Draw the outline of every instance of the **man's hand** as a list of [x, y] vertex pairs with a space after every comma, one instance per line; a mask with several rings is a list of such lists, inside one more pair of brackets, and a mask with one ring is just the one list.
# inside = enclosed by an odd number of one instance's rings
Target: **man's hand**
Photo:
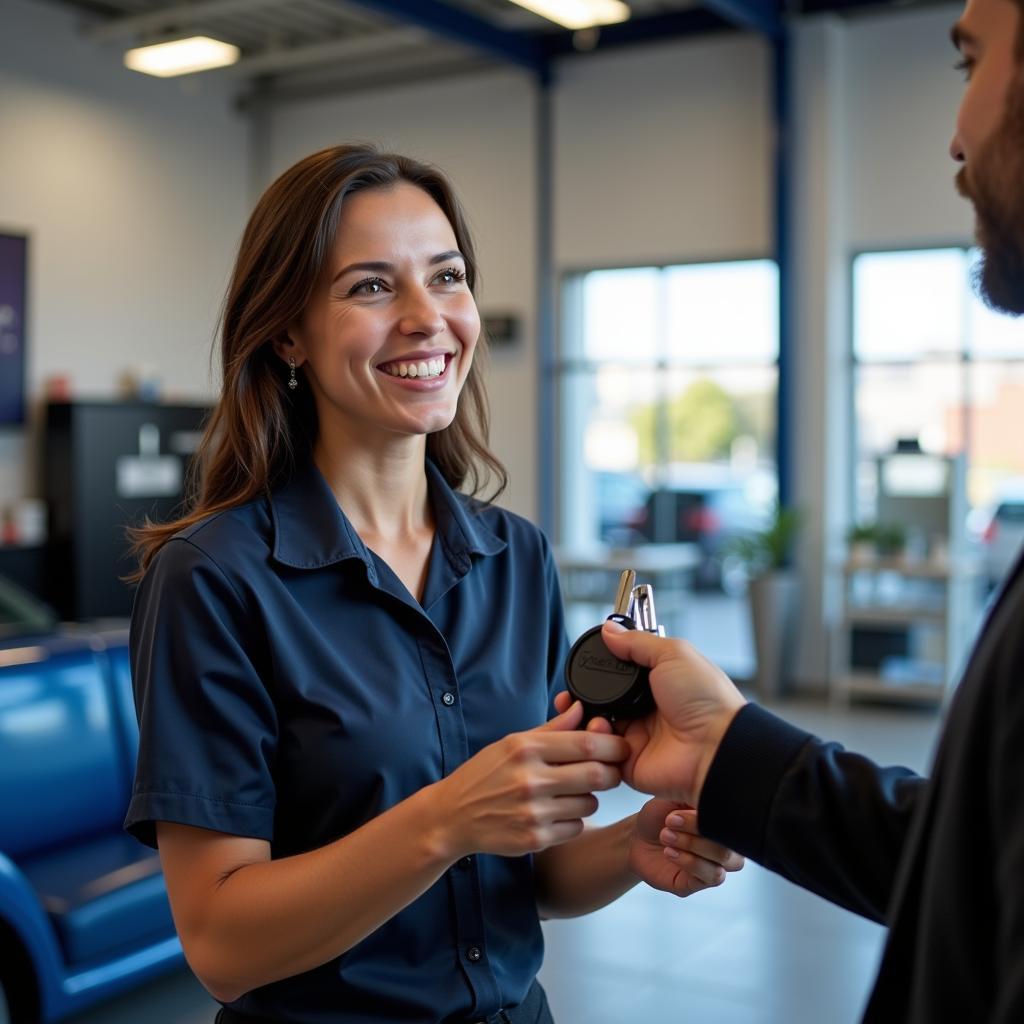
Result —
[[[728, 873], [743, 868], [744, 859], [732, 851], [699, 835], [697, 828], [695, 811], [673, 801], [654, 799], [647, 802], [637, 815], [628, 861], [630, 870], [653, 888], [685, 897], [704, 889], [722, 884]], [[682, 823], [667, 829], [665, 820], [671, 815], [673, 821]], [[671, 845], [666, 845], [665, 839], [671, 839]]]
[[[658, 637], [642, 631], [628, 630], [613, 621], [604, 623], [602, 638], [615, 656], [650, 668], [650, 686], [658, 710], [644, 718], [628, 722], [623, 732], [631, 754], [622, 767], [623, 779], [636, 790], [697, 807], [706, 774], [719, 744], [734, 716], [747, 701], [724, 673], [683, 640]], [[597, 719], [587, 726], [593, 731], [604, 731], [608, 725]]]

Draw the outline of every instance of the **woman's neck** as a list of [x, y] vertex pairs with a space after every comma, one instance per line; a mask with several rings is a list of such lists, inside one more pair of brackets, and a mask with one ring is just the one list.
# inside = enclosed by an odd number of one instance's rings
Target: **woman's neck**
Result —
[[354, 437], [333, 432], [318, 439], [314, 450], [314, 460], [340, 505], [362, 539], [371, 547], [378, 545], [387, 546], [419, 538], [432, 530], [425, 465], [426, 439], [422, 436], [388, 438], [375, 444], [365, 437], [357, 441]]

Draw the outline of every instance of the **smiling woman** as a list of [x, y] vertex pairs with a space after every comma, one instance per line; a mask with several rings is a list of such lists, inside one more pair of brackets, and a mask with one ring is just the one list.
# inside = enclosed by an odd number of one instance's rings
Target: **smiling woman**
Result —
[[[380, 274], [395, 270], [390, 263], [365, 256], [363, 265], [349, 266], [345, 249], [387, 244], [358, 233], [366, 224], [366, 209], [389, 205], [382, 193], [413, 193], [412, 203], [434, 214], [431, 225], [452, 243], [438, 257], [458, 263], [443, 278], [460, 281], [463, 301], [472, 305], [477, 276], [475, 253], [462, 208], [445, 176], [429, 165], [360, 145], [328, 148], [302, 160], [280, 176], [260, 199], [243, 236], [223, 315], [221, 350], [222, 392], [195, 459], [194, 495], [189, 514], [175, 522], [148, 525], [134, 533], [142, 570], [174, 533], [214, 512], [253, 500], [282, 480], [310, 448], [318, 434], [318, 388], [286, 387], [293, 375], [278, 360], [292, 358], [293, 336], [315, 323], [326, 329], [325, 318], [345, 305], [338, 289], [346, 283], [353, 300], [367, 302], [388, 288]], [[461, 392], [454, 419], [427, 439], [427, 451], [449, 485], [477, 493], [490, 481], [492, 500], [507, 484], [504, 469], [487, 447], [488, 415], [478, 352], [475, 367], [471, 351], [459, 383]], [[343, 210], [349, 231], [338, 232]]]
[[593, 792], [617, 786], [626, 743], [617, 735], [580, 731], [581, 706], [553, 714], [567, 644], [554, 564], [546, 538], [526, 520], [462, 493], [505, 475], [487, 446], [473, 247], [457, 202], [443, 175], [426, 165], [364, 147], [337, 147], [304, 159], [269, 187], [246, 228], [226, 305], [222, 337], [223, 392], [204, 439], [195, 504], [185, 518], [138, 531], [141, 583], [132, 620], [131, 652], [141, 742], [127, 828], [143, 842], [158, 846], [176, 926], [194, 973], [223, 1005], [219, 1021], [547, 1023], [551, 1018], [536, 977], [542, 954], [539, 917], [585, 913], [617, 897], [641, 879], [682, 896], [718, 882], [740, 862], [729, 852], [696, 836], [682, 858], [668, 859], [657, 836], [671, 804], [654, 800], [641, 814], [583, 835], [583, 822], [598, 806]]

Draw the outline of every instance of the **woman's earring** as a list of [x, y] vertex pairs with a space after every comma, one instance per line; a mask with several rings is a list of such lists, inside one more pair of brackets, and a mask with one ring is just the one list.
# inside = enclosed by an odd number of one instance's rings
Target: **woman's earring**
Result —
[[290, 376], [288, 382], [289, 389], [294, 391], [298, 386], [298, 382], [296, 378], [296, 366], [294, 357], [289, 357]]

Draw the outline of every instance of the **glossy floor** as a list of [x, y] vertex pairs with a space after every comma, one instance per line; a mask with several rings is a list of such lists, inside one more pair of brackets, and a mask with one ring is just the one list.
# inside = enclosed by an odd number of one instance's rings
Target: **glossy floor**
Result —
[[[663, 1021], [684, 1024], [853, 1024], [858, 1020], [877, 962], [884, 930], [793, 886], [751, 863], [723, 886], [682, 901], [640, 887], [590, 918], [545, 924], [547, 954], [542, 976], [558, 1024], [628, 1024]], [[887, 707], [833, 711], [818, 703], [785, 704], [780, 713], [820, 735], [839, 740], [883, 762], [926, 769], [939, 725], [936, 713]], [[210, 1024], [217, 1008], [193, 978], [183, 971], [73, 1019], [78, 1024]], [[631, 812], [643, 799], [624, 788], [603, 798], [599, 819], [609, 821]]]

